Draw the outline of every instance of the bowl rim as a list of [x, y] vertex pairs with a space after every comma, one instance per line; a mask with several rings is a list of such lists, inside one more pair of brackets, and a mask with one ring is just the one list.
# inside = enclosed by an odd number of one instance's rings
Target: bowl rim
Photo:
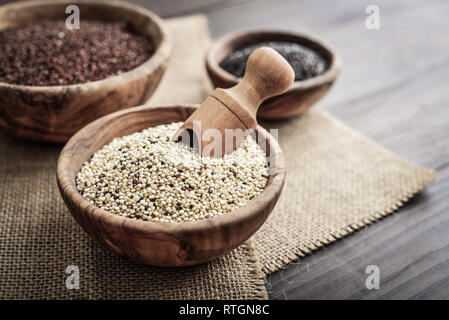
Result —
[[272, 201], [276, 202], [283, 188], [286, 175], [286, 167], [285, 158], [282, 150], [274, 137], [258, 124], [256, 131], [269, 141], [275, 155], [275, 170], [270, 176], [270, 182], [260, 194], [245, 205], [229, 213], [209, 219], [176, 223], [171, 223], [137, 220], [113, 214], [92, 204], [81, 195], [76, 186], [76, 173], [71, 177], [72, 168], [70, 160], [76, 150], [76, 145], [85, 132], [103, 131], [111, 120], [134, 113], [145, 111], [152, 111], [157, 112], [163, 109], [171, 109], [175, 112], [174, 107], [190, 109], [194, 111], [199, 105], [185, 104], [153, 106], [144, 105], [115, 112], [102, 117], [92, 122], [78, 131], [65, 145], [59, 156], [57, 166], [57, 181], [60, 192], [65, 202], [69, 202], [75, 206], [74, 210], [83, 215], [92, 215], [95, 220], [115, 226], [120, 226], [124, 229], [134, 234], [161, 233], [174, 235], [179, 234], [203, 234], [208, 230], [214, 230], [219, 227], [236, 225], [262, 213]]
[[[233, 48], [230, 44], [238, 39], [263, 35], [268, 38], [272, 36], [275, 42], [277, 36], [286, 36], [297, 39], [299, 43], [304, 41], [312, 43], [328, 54], [330, 58], [330, 64], [327, 70], [323, 73], [317, 76], [304, 80], [299, 80], [294, 82], [287, 92], [294, 89], [306, 89], [324, 84], [325, 83], [334, 81], [341, 69], [341, 61], [335, 50], [329, 45], [322, 40], [310, 34], [288, 30], [280, 29], [250, 29], [246, 30], [233, 32], [224, 35], [219, 38], [210, 45], [206, 54], [206, 68], [225, 81], [234, 85], [238, 83], [241, 78], [237, 77], [221, 68], [216, 58], [219, 53], [227, 46]], [[267, 39], [262, 41], [271, 41]]]
[[0, 6], [0, 11], [14, 9], [18, 9], [22, 10], [38, 6], [47, 5], [73, 4], [100, 5], [131, 10], [141, 15], [146, 16], [152, 20], [161, 34], [161, 41], [152, 55], [145, 62], [130, 70], [116, 75], [112, 75], [100, 80], [86, 82], [67, 85], [58, 85], [38, 86], [13, 84], [0, 81], [0, 89], [7, 89], [27, 91], [31, 93], [38, 93], [55, 94], [65, 90], [74, 90], [81, 89], [86, 90], [95, 89], [99, 87], [105, 87], [112, 88], [125, 82], [131, 82], [136, 80], [146, 74], [151, 73], [161, 66], [170, 57], [172, 46], [172, 42], [170, 33], [160, 17], [151, 11], [140, 6], [133, 4], [117, 0], [112, 1], [102, 0], [53, 0], [35, 1], [29, 0], [11, 3]]

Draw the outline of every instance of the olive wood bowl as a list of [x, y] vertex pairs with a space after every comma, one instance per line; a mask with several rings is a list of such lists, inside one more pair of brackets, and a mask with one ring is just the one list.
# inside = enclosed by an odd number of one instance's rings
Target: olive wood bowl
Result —
[[328, 69], [321, 75], [302, 81], [295, 81], [289, 90], [282, 94], [265, 100], [259, 108], [257, 115], [259, 119], [266, 120], [273, 120], [284, 119], [299, 115], [310, 107], [325, 95], [336, 79], [340, 70], [340, 60], [334, 50], [320, 41], [310, 36], [302, 34], [290, 32], [261, 30], [238, 32], [223, 36], [211, 45], [206, 56], [206, 67], [210, 78], [215, 87], [224, 88], [228, 88], [237, 84], [241, 79], [229, 73], [220, 67], [220, 62], [230, 53], [236, 50], [255, 44], [267, 41], [284, 42], [291, 42], [300, 44], [317, 52], [328, 62]]
[[28, 86], [11, 84], [0, 82], [0, 129], [19, 137], [37, 141], [58, 143], [65, 142], [77, 131], [88, 123], [106, 114], [125, 108], [140, 105], [147, 101], [156, 88], [166, 68], [171, 50], [170, 37], [168, 31], [159, 17], [150, 11], [137, 6], [117, 1], [35, 1], [21, 2], [0, 6], [0, 29], [11, 27], [44, 19], [64, 20], [69, 16], [65, 12], [65, 8], [70, 4], [77, 5], [80, 10], [81, 28], [83, 19], [100, 19], [106, 21], [127, 21], [141, 34], [150, 38], [155, 48], [154, 54], [141, 65], [127, 72], [106, 78], [102, 80], [70, 85], [46, 86]]
[[152, 126], [185, 120], [195, 111], [196, 106], [187, 105], [185, 106], [176, 106], [156, 107], [142, 106], [119, 111], [96, 120], [79, 131], [67, 142], [60, 155], [57, 168], [57, 180], [60, 192], [67, 206], [75, 219], [91, 237], [118, 254], [138, 262], [156, 266], [184, 266], [202, 263], [220, 256], [240, 245], [259, 229], [275, 205], [282, 190], [285, 178], [285, 162], [283, 153], [275, 139], [259, 125], [256, 130], [256, 140], [263, 143], [259, 143], [269, 157], [270, 176], [266, 187], [261, 194], [242, 207], [224, 215], [192, 222], [168, 223], [137, 220], [112, 214], [95, 206], [83, 198], [76, 186], [76, 176], [83, 164], [98, 150], [110, 142], [113, 138], [131, 134]]

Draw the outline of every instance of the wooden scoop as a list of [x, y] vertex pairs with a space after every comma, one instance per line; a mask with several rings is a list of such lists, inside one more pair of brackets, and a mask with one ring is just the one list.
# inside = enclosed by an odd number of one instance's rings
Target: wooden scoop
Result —
[[181, 141], [197, 147], [201, 155], [219, 158], [226, 153], [230, 153], [240, 145], [244, 137], [251, 133], [257, 126], [256, 116], [258, 108], [262, 101], [270, 97], [284, 93], [292, 85], [295, 76], [292, 68], [286, 60], [272, 48], [263, 47], [255, 50], [249, 57], [243, 79], [235, 86], [228, 89], [217, 88], [207, 97], [196, 111], [185, 121], [183, 125], [174, 136], [174, 141]]

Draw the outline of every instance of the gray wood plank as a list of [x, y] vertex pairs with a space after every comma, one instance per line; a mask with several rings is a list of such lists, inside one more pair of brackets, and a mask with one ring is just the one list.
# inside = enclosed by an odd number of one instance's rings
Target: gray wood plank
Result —
[[[269, 276], [271, 298], [276, 299], [369, 299], [375, 298], [390, 299], [423, 298], [430, 299], [449, 298], [449, 287], [442, 285], [447, 282], [449, 274], [449, 204], [447, 200], [449, 196], [449, 167], [438, 173], [437, 181], [395, 214], [309, 256], [300, 261], [302, 267], [293, 266]], [[380, 290], [368, 290], [365, 286], [365, 267], [374, 264], [380, 268]]]
[[[247, 2], [252, 0], [185, 0], [181, 1], [145, 0], [122, 0], [122, 1], [136, 4], [148, 9], [165, 18], [182, 15], [211, 12], [220, 8], [229, 7], [242, 3]], [[0, 5], [19, 1], [21, 0], [0, 0]], [[30, 0], [33, 1], [40, 1], [38, 0]], [[82, 11], [81, 13], [81, 19], [82, 17]]]
[[172, 1], [156, 1], [136, 0], [132, 0], [132, 2], [153, 11], [159, 15], [165, 18], [176, 16], [192, 14], [199, 13], [207, 13], [218, 9], [227, 7], [231, 7], [238, 4], [246, 2], [252, 0], [194, 0]]
[[365, 15], [364, 10], [369, 1], [344, 1], [338, 2], [312, 1], [282, 1], [274, 4], [270, 1], [256, 1], [214, 11], [208, 14], [212, 36], [216, 37], [235, 30], [251, 28], [284, 28], [301, 32], [309, 32], [324, 39], [336, 48], [343, 61], [343, 71], [333, 91], [321, 104], [326, 106], [349, 101], [381, 89], [394, 86], [397, 82], [418, 74], [430, 66], [435, 66], [447, 61], [449, 41], [440, 41], [442, 35], [448, 31], [447, 15], [449, 3], [442, 1], [377, 1], [381, 11], [381, 30], [368, 31], [364, 24]]

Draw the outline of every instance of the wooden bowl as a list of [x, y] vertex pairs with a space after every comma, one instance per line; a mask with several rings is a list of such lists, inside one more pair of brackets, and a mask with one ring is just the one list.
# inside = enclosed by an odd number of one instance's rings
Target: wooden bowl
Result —
[[156, 88], [166, 68], [171, 49], [170, 37], [160, 18], [153, 13], [137, 6], [115, 1], [31, 1], [10, 4], [0, 7], [0, 29], [44, 19], [66, 19], [65, 9], [70, 3], [79, 6], [81, 19], [101, 19], [107, 21], [128, 21], [142, 34], [151, 38], [155, 47], [155, 53], [143, 64], [128, 72], [101, 80], [79, 84], [55, 86], [28, 86], [0, 83], [0, 128], [16, 136], [38, 141], [61, 143], [67, 141], [75, 132], [88, 123], [106, 114], [125, 108], [143, 104], [151, 95]]
[[238, 49], [258, 43], [268, 41], [281, 41], [297, 43], [314, 50], [321, 54], [330, 63], [327, 71], [320, 75], [303, 81], [295, 81], [291, 88], [283, 94], [270, 98], [263, 102], [258, 111], [257, 115], [259, 119], [266, 120], [273, 120], [289, 118], [301, 114], [321, 98], [330, 88], [338, 76], [340, 69], [340, 61], [334, 50], [318, 40], [306, 35], [291, 32], [271, 31], [262, 31], [237, 32], [224, 36], [213, 43], [208, 52], [206, 58], [206, 67], [212, 82], [216, 87], [225, 88], [231, 87], [238, 83], [241, 79], [227, 72], [219, 66], [220, 62], [230, 53]]
[[251, 236], [263, 223], [275, 205], [283, 187], [285, 176], [285, 162], [282, 150], [272, 136], [259, 126], [256, 130], [258, 141], [266, 141], [266, 149], [263, 142], [261, 146], [270, 157], [270, 166], [272, 173], [269, 177], [268, 184], [261, 194], [246, 205], [228, 214], [208, 219], [192, 222], [170, 223], [135, 220], [107, 212], [93, 205], [82, 197], [75, 184], [75, 178], [81, 167], [94, 153], [117, 137], [128, 135], [152, 126], [186, 120], [196, 108], [195, 106], [178, 106], [156, 107], [140, 106], [104, 116], [83, 128], [71, 138], [63, 149], [58, 160], [57, 175], [58, 186], [65, 203], [76, 220], [91, 237], [118, 254], [139, 262], [156, 266], [184, 266], [198, 264], [220, 256], [241, 244]]

